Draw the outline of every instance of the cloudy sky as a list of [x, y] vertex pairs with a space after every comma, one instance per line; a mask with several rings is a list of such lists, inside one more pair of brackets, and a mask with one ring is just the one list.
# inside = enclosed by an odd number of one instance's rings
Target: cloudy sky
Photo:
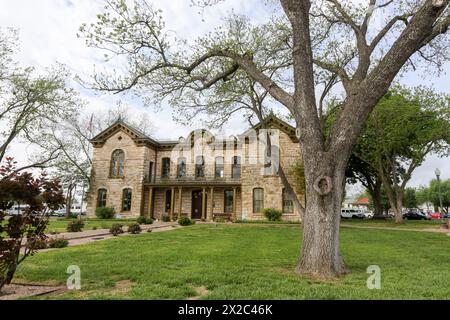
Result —
[[[76, 34], [81, 23], [94, 21], [97, 13], [102, 11], [104, 3], [100, 0], [0, 0], [0, 28], [12, 27], [19, 30], [21, 49], [16, 58], [25, 66], [35, 66], [38, 70], [50, 66], [57, 62], [64, 64], [74, 73], [82, 77], [87, 77], [92, 73], [94, 65], [101, 66], [103, 53], [86, 47], [83, 40], [77, 39]], [[190, 6], [191, 0], [172, 0], [168, 1], [154, 0], [153, 4], [162, 9], [168, 27], [185, 38], [193, 38], [221, 24], [221, 18], [233, 10], [238, 13], [244, 13], [252, 17], [253, 22], [264, 21], [271, 13], [270, 9], [259, 0], [228, 0], [223, 4], [207, 11], [203, 15], [199, 14], [198, 9]], [[157, 112], [151, 108], [143, 107], [140, 101], [127, 96], [121, 96], [97, 95], [81, 88], [76, 83], [72, 84], [80, 91], [83, 98], [90, 103], [86, 111], [89, 114], [98, 110], [106, 110], [115, 106], [118, 100], [129, 106], [132, 111], [139, 114], [147, 113], [157, 129], [154, 133], [155, 138], [170, 138], [175, 139], [188, 133], [191, 129], [181, 126], [173, 121], [170, 108]], [[417, 186], [423, 184], [427, 184], [430, 179], [434, 177], [434, 168], [439, 167], [443, 173], [443, 178], [450, 178], [450, 160], [431, 156], [414, 174], [411, 185]], [[436, 77], [420, 74], [411, 74], [401, 81], [409, 86], [420, 85], [434, 86], [438, 91], [450, 93], [450, 77], [447, 73]], [[247, 126], [241, 118], [237, 117], [230, 121], [225, 134], [238, 133], [243, 131]], [[15, 144], [11, 152], [17, 156], [26, 160], [27, 146]]]

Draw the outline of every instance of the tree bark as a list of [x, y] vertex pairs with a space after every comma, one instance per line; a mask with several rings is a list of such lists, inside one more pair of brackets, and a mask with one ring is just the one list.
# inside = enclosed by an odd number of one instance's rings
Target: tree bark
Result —
[[371, 190], [371, 195], [373, 200], [374, 210], [374, 216], [383, 216], [383, 210], [382, 199], [381, 188], [382, 184], [379, 178], [377, 178], [376, 184], [375, 182], [372, 192]]
[[381, 192], [377, 192], [372, 196], [373, 200], [374, 208], [374, 216], [378, 217], [383, 216], [384, 212], [383, 211], [383, 207], [381, 197]]
[[387, 186], [386, 188], [386, 192], [388, 196], [389, 202], [391, 207], [394, 211], [395, 217], [395, 223], [400, 224], [404, 222], [402, 208], [403, 210], [403, 193], [392, 190], [391, 186]]
[[318, 158], [317, 161], [305, 161], [305, 170], [307, 202], [303, 219], [303, 238], [299, 262], [297, 269], [298, 273], [310, 276], [322, 278], [333, 278], [348, 273], [340, 252], [340, 214], [345, 182], [345, 166], [341, 166], [335, 167], [333, 161], [328, 161], [324, 158], [321, 162]]
[[402, 200], [401, 198], [397, 198], [397, 201], [395, 202], [393, 207], [395, 212], [395, 223], [400, 224], [404, 222], [403, 220], [403, 216], [402, 207], [403, 207]]

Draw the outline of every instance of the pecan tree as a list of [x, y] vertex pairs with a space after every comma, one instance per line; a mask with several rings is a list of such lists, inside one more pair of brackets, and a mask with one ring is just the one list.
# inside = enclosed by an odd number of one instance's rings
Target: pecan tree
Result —
[[[446, 33], [450, 23], [449, 0], [350, 1], [338, 0], [290, 0], [268, 1], [275, 9], [274, 17], [265, 23], [254, 26], [243, 16], [231, 15], [223, 28], [214, 31], [192, 42], [173, 39], [173, 33], [165, 25], [161, 12], [146, 1], [107, 0], [104, 12], [99, 14], [97, 22], [83, 25], [79, 35], [85, 37], [88, 45], [106, 50], [107, 60], [118, 56], [122, 62], [127, 61], [126, 72], [122, 74], [98, 73], [94, 75], [92, 86], [100, 90], [117, 93], [131, 90], [145, 98], [167, 99], [176, 104], [177, 99], [190, 95], [205, 96], [218, 84], [231, 80], [242, 72], [256, 82], [287, 110], [296, 121], [304, 164], [306, 184], [306, 206], [303, 218], [303, 239], [297, 272], [322, 277], [332, 277], [345, 273], [347, 269], [340, 253], [339, 238], [340, 209], [344, 190], [345, 170], [353, 148], [371, 111], [388, 90], [395, 77], [409, 65], [417, 65], [418, 59], [425, 59], [426, 63], [440, 66], [447, 58], [448, 40]], [[331, 91], [321, 84], [324, 76], [340, 86], [342, 110], [330, 130], [323, 130], [322, 113], [323, 97], [318, 101], [316, 92]], [[221, 0], [200, 0], [201, 5], [214, 5]]]

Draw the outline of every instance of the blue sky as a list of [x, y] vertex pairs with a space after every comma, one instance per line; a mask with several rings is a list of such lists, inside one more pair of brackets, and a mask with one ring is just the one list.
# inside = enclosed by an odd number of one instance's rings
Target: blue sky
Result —
[[[95, 20], [95, 15], [102, 10], [103, 4], [101, 0], [0, 0], [0, 28], [13, 27], [18, 29], [21, 43], [21, 52], [16, 56], [23, 66], [35, 66], [38, 70], [48, 67], [57, 62], [65, 64], [74, 73], [86, 78], [92, 73], [94, 64], [101, 69], [103, 53], [86, 47], [83, 40], [77, 39], [76, 34], [80, 25], [85, 22], [91, 22]], [[232, 10], [236, 12], [250, 15], [255, 23], [265, 21], [272, 11], [264, 5], [264, 1], [254, 0], [241, 1], [237, 0], [229, 0], [218, 6], [207, 10], [203, 16], [198, 13], [198, 9], [190, 6], [191, 0], [178, 0], [162, 1], [152, 1], [158, 7], [162, 9], [168, 27], [184, 38], [191, 39], [221, 24], [221, 18], [225, 16]], [[187, 134], [192, 128], [183, 127], [172, 120], [171, 110], [167, 108], [157, 112], [151, 108], [143, 107], [141, 101], [128, 96], [99, 95], [81, 88], [74, 83], [84, 99], [90, 102], [86, 112], [91, 113], [97, 110], [104, 110], [114, 107], [119, 99], [135, 113], [147, 113], [157, 129], [154, 133], [155, 138], [176, 138]], [[450, 159], [441, 159], [431, 156], [415, 173], [410, 184], [416, 186], [427, 183], [434, 175], [434, 168], [439, 167], [443, 173], [443, 178], [450, 178]], [[423, 85], [432, 86], [439, 91], [450, 93], [450, 77], [448, 73], [437, 76], [430, 76], [419, 71], [414, 74], [409, 74], [400, 80], [408, 86]], [[240, 133], [248, 126], [239, 116], [232, 118], [224, 134]], [[26, 159], [27, 149], [25, 145], [15, 144], [11, 151], [19, 158]]]

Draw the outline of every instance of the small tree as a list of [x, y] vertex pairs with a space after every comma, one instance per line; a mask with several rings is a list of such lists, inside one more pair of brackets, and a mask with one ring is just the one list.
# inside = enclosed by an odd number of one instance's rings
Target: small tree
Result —
[[410, 180], [414, 171], [421, 165], [428, 155], [433, 154], [440, 156], [446, 156], [450, 149], [450, 122], [449, 101], [447, 96], [439, 95], [428, 89], [418, 88], [411, 90], [398, 87], [391, 90], [379, 103], [369, 118], [366, 128], [353, 151], [355, 155], [370, 166], [381, 179], [392, 209], [395, 211], [397, 224], [403, 222], [402, 212], [404, 195], [407, 184]]
[[[45, 139], [45, 136], [55, 124], [60, 123], [72, 116], [81, 103], [78, 94], [67, 85], [71, 74], [60, 64], [43, 71], [38, 71], [33, 68], [22, 68], [14, 60], [14, 53], [17, 49], [17, 36], [15, 31], [3, 33], [0, 28], [0, 125], [1, 129], [0, 138], [0, 164], [5, 158], [9, 147], [16, 141], [22, 141], [36, 145]], [[36, 159], [29, 159], [29, 163], [19, 169], [38, 168], [46, 168], [62, 154], [60, 148], [56, 147], [44, 153], [38, 151]]]
[[375, 216], [383, 216], [382, 189], [382, 183], [381, 178], [375, 170], [366, 162], [361, 159], [354, 153], [350, 158], [346, 171], [346, 179], [347, 183], [354, 184], [360, 182], [366, 189], [369, 195], [370, 200], [373, 207]]
[[[39, 244], [46, 239], [45, 232], [48, 222], [47, 213], [51, 210], [57, 210], [61, 208], [65, 201], [59, 182], [55, 180], [48, 180], [43, 172], [39, 178], [33, 178], [32, 174], [27, 172], [17, 173], [13, 158], [7, 157], [5, 165], [0, 167], [0, 291], [5, 284], [10, 284], [16, 271], [18, 266], [29, 256], [35, 253]], [[19, 203], [24, 205], [24, 211], [20, 214], [12, 216], [7, 219], [7, 210], [11, 209], [14, 203]], [[22, 244], [23, 250], [21, 255]]]
[[416, 190], [413, 188], [406, 188], [404, 194], [403, 202], [404, 206], [405, 207], [409, 209], [414, 208], [416, 208], [418, 203], [417, 204]]
[[[439, 182], [440, 183], [440, 192], [442, 201], [443, 211], [448, 213], [449, 212], [450, 202], [450, 179]], [[438, 183], [436, 179], [433, 179], [430, 184], [429, 190], [430, 194], [430, 199], [434, 206], [436, 208], [440, 207], [439, 188], [439, 187]]]

